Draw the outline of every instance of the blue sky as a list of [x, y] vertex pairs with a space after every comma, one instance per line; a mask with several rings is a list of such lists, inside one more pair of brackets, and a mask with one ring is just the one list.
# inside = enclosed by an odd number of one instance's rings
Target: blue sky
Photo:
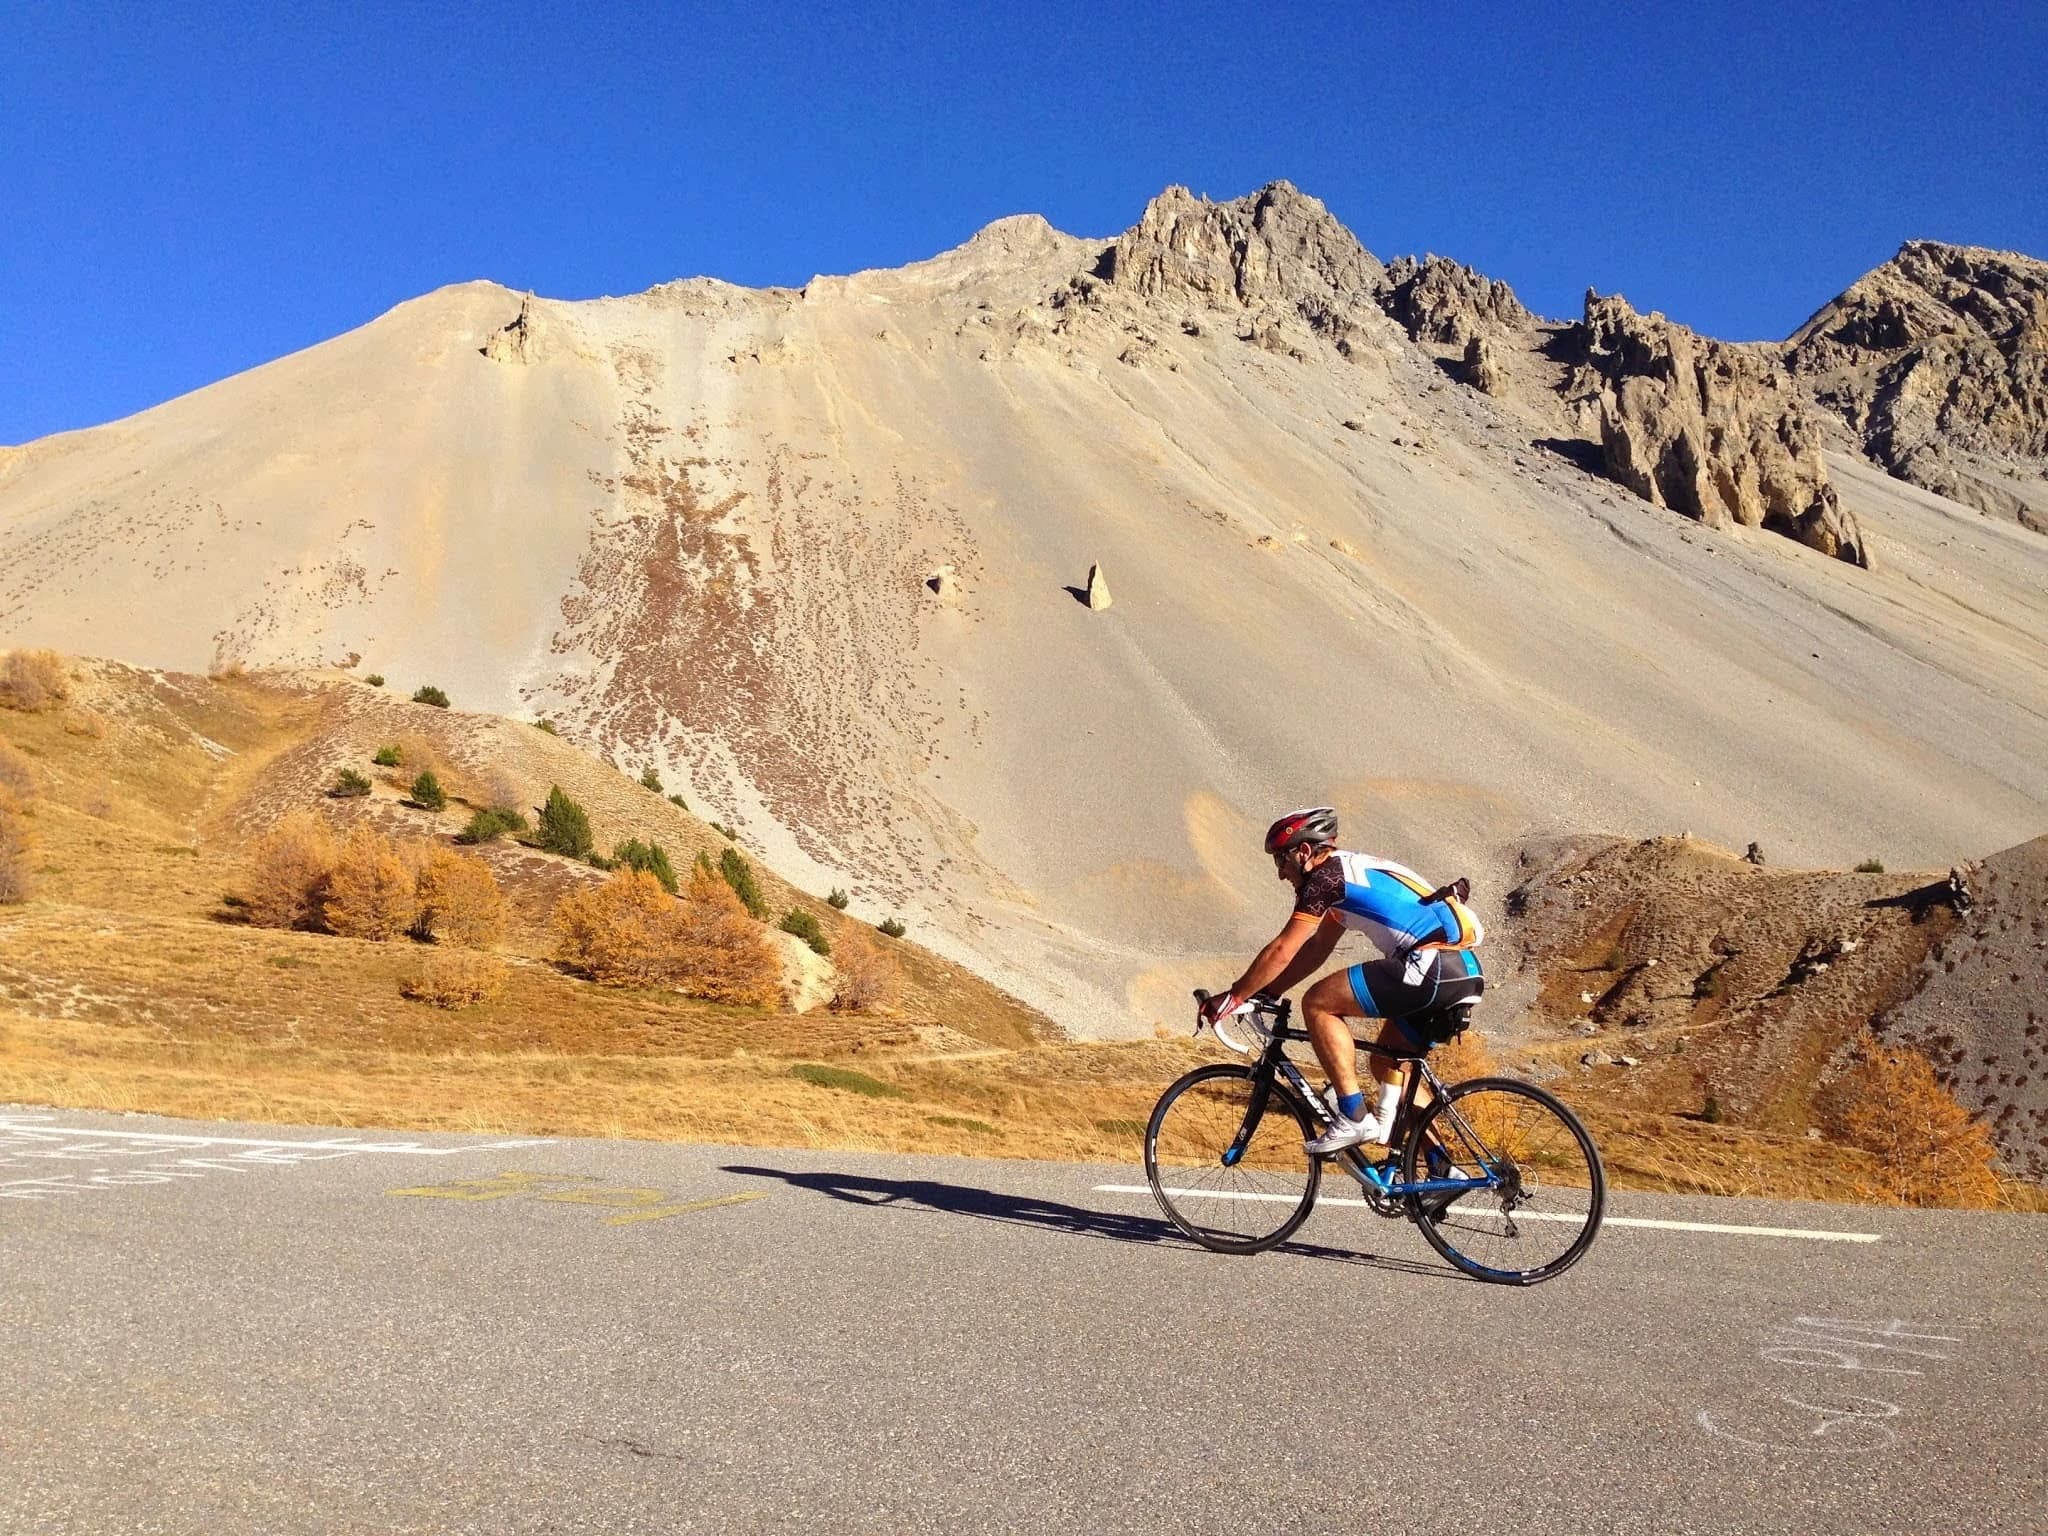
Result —
[[629, 292], [681, 275], [777, 284], [934, 254], [1002, 214], [1036, 210], [1075, 234], [1111, 234], [1134, 222], [1148, 197], [1175, 181], [1222, 199], [1284, 176], [1320, 197], [1380, 256], [1434, 249], [1509, 281], [1540, 313], [1575, 314], [1588, 283], [1726, 337], [1780, 336], [1906, 238], [1923, 236], [2048, 253], [2048, 6], [2037, 4], [1416, 4], [904, 4], [504, 5], [99, 6], [0, 0], [0, 443], [118, 417], [365, 322], [405, 297], [476, 276], [565, 298]]

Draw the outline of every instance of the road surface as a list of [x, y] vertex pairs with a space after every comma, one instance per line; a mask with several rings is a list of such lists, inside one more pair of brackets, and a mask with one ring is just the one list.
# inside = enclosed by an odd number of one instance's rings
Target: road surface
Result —
[[189, 1533], [1089, 1532], [2029, 1532], [2046, 1528], [2043, 1219], [1617, 1194], [1610, 1226], [1576, 1270], [1529, 1291], [1479, 1285], [1445, 1267], [1409, 1227], [1348, 1206], [1321, 1208], [1289, 1248], [1246, 1260], [1199, 1251], [1164, 1226], [1135, 1168], [638, 1143], [225, 1126], [50, 1110], [0, 1110], [0, 1531], [44, 1536]]

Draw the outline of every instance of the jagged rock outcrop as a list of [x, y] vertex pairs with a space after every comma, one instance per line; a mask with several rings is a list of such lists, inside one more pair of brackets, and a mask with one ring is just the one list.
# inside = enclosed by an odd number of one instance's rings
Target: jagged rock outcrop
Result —
[[1506, 381], [1506, 371], [1498, 352], [1488, 337], [1474, 334], [1466, 343], [1460, 375], [1464, 382], [1490, 396], [1497, 396], [1504, 392]]
[[504, 327], [490, 335], [481, 349], [483, 355], [497, 362], [525, 364], [537, 361], [544, 355], [545, 347], [541, 329], [533, 308], [535, 296], [529, 291], [523, 297], [518, 315]]
[[1174, 186], [1152, 200], [1140, 221], [1105, 250], [1093, 277], [1140, 298], [1194, 298], [1211, 307], [1252, 311], [1245, 337], [1273, 350], [1291, 353], [1293, 344], [1276, 345], [1275, 323], [1284, 315], [1297, 318], [1348, 357], [1357, 357], [1374, 344], [1381, 322], [1377, 297], [1385, 286], [1385, 267], [1318, 201], [1281, 180], [1233, 202], [1214, 203]]
[[1387, 267], [1382, 307], [1414, 340], [1461, 347], [1487, 329], [1522, 329], [1534, 323], [1534, 317], [1521, 303], [1509, 285], [1445, 258], [1429, 254], [1419, 262], [1411, 257], [1400, 257]]
[[1567, 398], [1596, 412], [1607, 473], [1639, 496], [1717, 527], [1733, 523], [1781, 532], [1824, 553], [1867, 568], [1869, 553], [1853, 517], [1842, 509], [1825, 470], [1818, 426], [1765, 353], [1705, 338], [1656, 314], [1641, 315], [1620, 296], [1602, 297], [1588, 290], [1584, 319], [1564, 337], [1577, 365], [1566, 385]]
[[1784, 359], [1820, 406], [1842, 419], [1869, 457], [1901, 480], [2048, 532], [2048, 261], [1978, 248], [1915, 240], [1815, 315], [1785, 343]]

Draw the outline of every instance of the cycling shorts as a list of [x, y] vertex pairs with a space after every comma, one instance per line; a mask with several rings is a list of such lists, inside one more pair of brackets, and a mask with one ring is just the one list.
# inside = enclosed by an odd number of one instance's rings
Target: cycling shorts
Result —
[[[1470, 950], [1430, 949], [1415, 951], [1405, 959], [1379, 958], [1352, 966], [1345, 975], [1364, 1015], [1398, 1022], [1425, 1011], [1477, 999], [1485, 988], [1478, 956]], [[1410, 1044], [1423, 1050], [1433, 1043], [1410, 1034]]]

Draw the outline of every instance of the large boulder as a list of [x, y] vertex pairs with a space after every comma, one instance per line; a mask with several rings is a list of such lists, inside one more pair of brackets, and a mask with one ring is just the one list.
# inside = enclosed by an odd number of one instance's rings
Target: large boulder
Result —
[[1640, 315], [1620, 295], [1603, 297], [1588, 291], [1583, 319], [1564, 338], [1576, 364], [1566, 387], [1568, 397], [1596, 413], [1606, 472], [1637, 495], [1714, 527], [1737, 524], [1780, 532], [1830, 556], [1868, 567], [1869, 551], [1853, 517], [1841, 508], [1823, 463], [1820, 432], [1808, 409], [1759, 349], [1714, 341], [1654, 314]]

